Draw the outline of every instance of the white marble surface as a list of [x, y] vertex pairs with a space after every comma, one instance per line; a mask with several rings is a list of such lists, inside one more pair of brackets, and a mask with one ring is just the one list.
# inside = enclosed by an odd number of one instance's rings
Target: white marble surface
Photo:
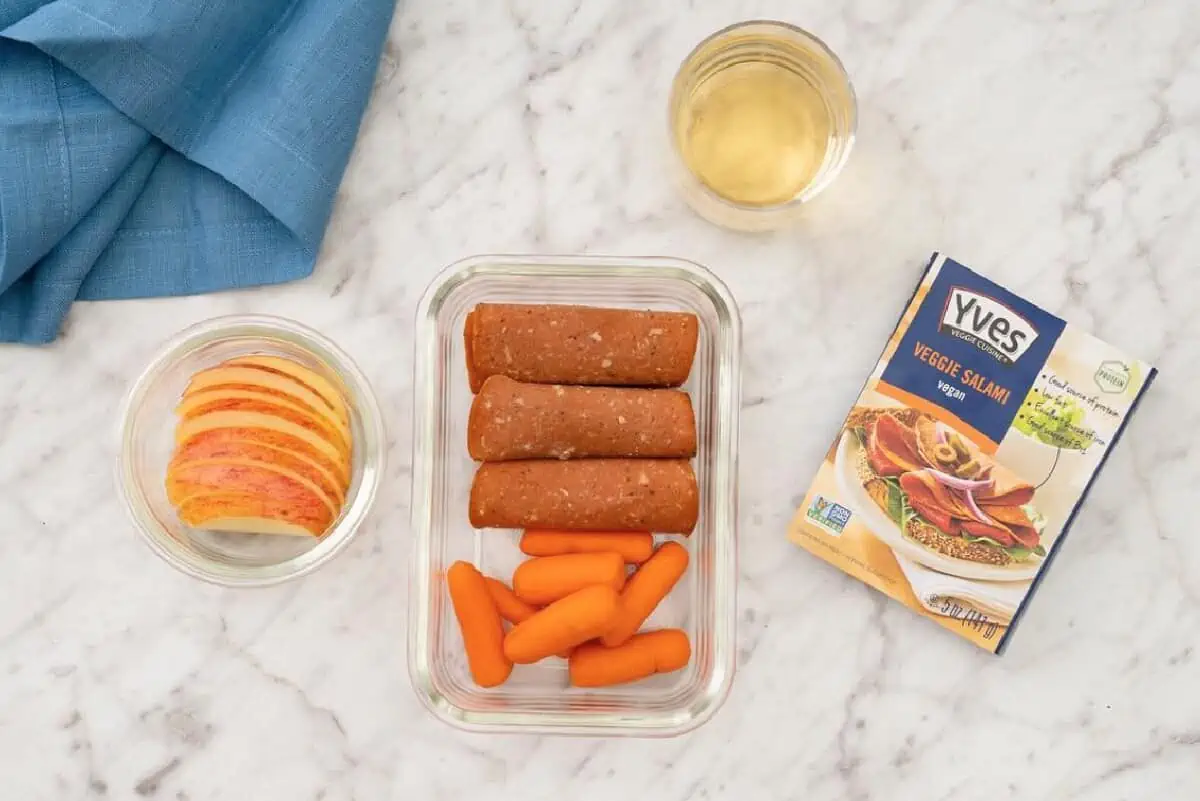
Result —
[[[794, 798], [809, 801], [1194, 798], [1200, 795], [1200, 541], [1194, 523], [1200, 456], [1191, 449], [1200, 420], [1200, 180], [1200, 10], [1194, 3], [731, 0], [700, 2], [411, 0], [395, 21], [375, 94], [316, 276], [293, 286], [219, 296], [78, 307], [64, 339], [49, 349], [0, 349], [0, 797], [14, 801], [77, 799], [429, 799]], [[415, 302], [431, 275], [452, 259], [484, 251], [681, 255], [707, 264], [731, 284], [745, 320], [739, 640], [739, 671], [729, 702], [707, 726], [684, 738], [649, 742], [462, 735], [430, 717], [411, 692], [405, 670], [411, 391], [410, 329]], [[785, 543], [785, 523], [931, 249], [941, 248], [1161, 367], [1164, 372], [1115, 455], [1007, 656], [997, 659], [976, 650]], [[176, 575], [139, 542], [112, 492], [113, 416], [124, 387], [162, 340], [187, 323], [231, 311], [273, 311], [320, 327], [356, 356], [376, 386], [390, 423], [390, 475], [368, 531], [337, 561], [303, 582], [267, 591], [222, 591]], [[861, 98], [860, 141], [844, 176], [791, 233], [755, 238], [725, 233], [691, 216], [666, 181], [662, 137], [666, 87], [676, 64], [696, 40], [726, 22], [756, 16], [788, 19], [820, 33], [845, 59]]]

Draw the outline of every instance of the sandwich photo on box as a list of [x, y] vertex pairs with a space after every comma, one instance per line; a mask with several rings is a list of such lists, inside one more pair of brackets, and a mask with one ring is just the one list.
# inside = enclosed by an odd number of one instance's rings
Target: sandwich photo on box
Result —
[[927, 415], [912, 409], [855, 407], [843, 429], [857, 442], [854, 473], [871, 500], [908, 539], [944, 556], [964, 561], [1000, 566], [1039, 560], [1046, 553], [1040, 541], [1043, 522], [1033, 506], [1034, 488], [985, 455], [965, 437]]

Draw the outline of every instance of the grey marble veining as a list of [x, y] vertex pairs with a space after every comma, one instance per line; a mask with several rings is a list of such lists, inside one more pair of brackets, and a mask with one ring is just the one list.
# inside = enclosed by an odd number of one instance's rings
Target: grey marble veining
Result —
[[[4, 799], [324, 799], [711, 799], [739, 797], [836, 801], [1191, 798], [1200, 795], [1200, 539], [1195, 530], [1200, 328], [1200, 9], [1191, 3], [730, 0], [685, 3], [410, 0], [394, 23], [375, 93], [315, 277], [287, 287], [196, 298], [79, 306], [53, 348], [0, 351], [0, 765]], [[725, 279], [740, 302], [745, 325], [738, 674], [728, 703], [709, 724], [685, 738], [647, 742], [462, 735], [431, 718], [410, 691], [405, 668], [413, 312], [425, 284], [445, 263], [479, 252], [671, 254], [705, 263]], [[1115, 453], [1006, 657], [987, 656], [786, 543], [785, 524], [931, 250], [943, 250], [1160, 367], [1163, 374]], [[113, 492], [114, 416], [124, 388], [162, 341], [187, 323], [242, 310], [284, 314], [320, 328], [356, 357], [375, 385], [390, 425], [389, 477], [369, 526], [344, 556], [305, 581], [269, 591], [227, 592], [177, 576], [138, 541]], [[671, 73], [693, 43], [719, 26], [750, 16], [788, 19], [819, 33], [843, 57], [860, 97], [859, 142], [844, 175], [792, 231], [758, 238], [726, 233], [692, 216], [666, 179], [664, 104]]]

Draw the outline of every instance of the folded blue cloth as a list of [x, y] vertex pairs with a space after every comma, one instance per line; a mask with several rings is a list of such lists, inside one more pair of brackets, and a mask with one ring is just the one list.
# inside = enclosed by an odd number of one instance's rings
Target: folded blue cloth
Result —
[[372, 85], [395, 0], [0, 0], [0, 340], [34, 343], [53, 341], [73, 301], [188, 294], [282, 282], [310, 274]]

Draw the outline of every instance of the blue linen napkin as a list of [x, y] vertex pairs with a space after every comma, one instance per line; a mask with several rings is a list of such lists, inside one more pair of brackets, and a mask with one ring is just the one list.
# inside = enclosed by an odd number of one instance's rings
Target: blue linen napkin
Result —
[[39, 343], [54, 340], [73, 301], [189, 294], [289, 281], [310, 274], [372, 85], [394, 0], [0, 0], [0, 341]]

